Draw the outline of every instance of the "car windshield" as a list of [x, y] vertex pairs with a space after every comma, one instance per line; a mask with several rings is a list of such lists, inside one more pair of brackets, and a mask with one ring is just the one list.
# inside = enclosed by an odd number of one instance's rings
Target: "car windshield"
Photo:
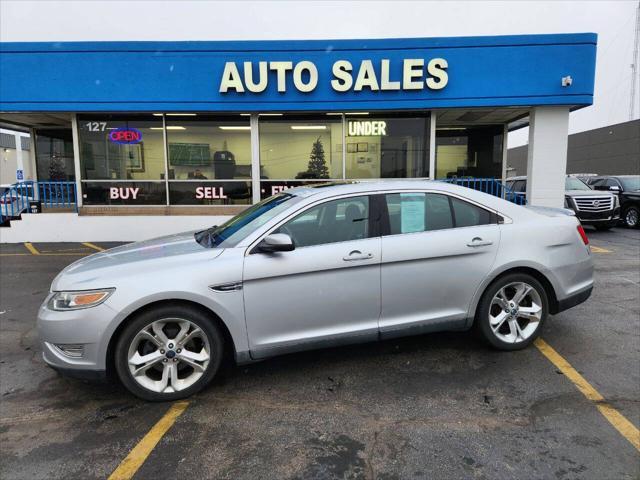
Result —
[[579, 179], [575, 177], [567, 177], [566, 180], [565, 185], [565, 189], [568, 190], [591, 190], [591, 188], [586, 184]]
[[619, 179], [623, 186], [624, 190], [629, 191], [636, 191], [640, 190], [640, 176], [633, 176], [631, 177], [620, 177]]
[[206, 230], [196, 232], [194, 236], [197, 242], [206, 247], [211, 248], [223, 248], [234, 247], [243, 239], [280, 213], [299, 201], [300, 197], [284, 193], [281, 193], [264, 200], [232, 218], [220, 226], [214, 226]]

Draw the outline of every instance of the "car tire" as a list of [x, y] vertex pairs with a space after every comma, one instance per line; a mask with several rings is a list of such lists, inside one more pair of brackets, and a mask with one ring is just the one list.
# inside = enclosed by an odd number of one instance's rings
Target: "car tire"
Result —
[[123, 385], [137, 397], [150, 401], [172, 401], [189, 397], [209, 384], [216, 374], [223, 358], [224, 341], [220, 330], [210, 317], [197, 308], [183, 305], [165, 305], [142, 312], [135, 317], [124, 329], [118, 339], [115, 350], [115, 365], [118, 376]]
[[[523, 273], [512, 273], [499, 278], [489, 285], [482, 296], [477, 309], [474, 324], [475, 331], [486, 343], [497, 349], [510, 351], [524, 349], [537, 338], [548, 315], [549, 307], [549, 300], [544, 287], [537, 279], [530, 275]], [[516, 294], [520, 292], [527, 292], [518, 303]], [[524, 287], [521, 291], [520, 286]]]
[[633, 205], [625, 209], [622, 218], [625, 225], [629, 228], [636, 228], [640, 227], [640, 207]]

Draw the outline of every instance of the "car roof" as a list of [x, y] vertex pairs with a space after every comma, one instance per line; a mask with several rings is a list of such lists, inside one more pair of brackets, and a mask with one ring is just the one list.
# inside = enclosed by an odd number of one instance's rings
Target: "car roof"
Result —
[[[507, 182], [517, 180], [527, 180], [527, 177], [525, 176], [516, 176], [514, 177], [510, 177], [506, 179]], [[579, 175], [573, 174], [566, 174], [565, 177], [579, 178]], [[588, 177], [591, 178], [597, 178], [595, 177]]]
[[399, 189], [403, 190], [420, 189], [447, 190], [448, 184], [444, 182], [421, 179], [389, 179], [387, 180], [359, 180], [340, 182], [331, 182], [291, 188], [286, 190], [287, 193], [302, 197], [314, 197], [318, 198], [331, 197], [343, 194], [363, 192], [368, 192], [385, 191], [391, 189]]
[[626, 174], [622, 175], [598, 175], [594, 177], [589, 177], [592, 178], [596, 179], [607, 178], [624, 178], [639, 177], [640, 175]]
[[312, 202], [317, 200], [355, 193], [369, 194], [383, 191], [396, 190], [416, 191], [425, 190], [437, 191], [456, 195], [478, 203], [496, 211], [502, 212], [507, 215], [513, 215], [522, 208], [514, 203], [502, 199], [496, 196], [462, 186], [445, 182], [420, 179], [390, 179], [388, 180], [358, 181], [338, 183], [327, 183], [314, 186], [304, 186], [287, 189], [286, 193], [307, 199]]

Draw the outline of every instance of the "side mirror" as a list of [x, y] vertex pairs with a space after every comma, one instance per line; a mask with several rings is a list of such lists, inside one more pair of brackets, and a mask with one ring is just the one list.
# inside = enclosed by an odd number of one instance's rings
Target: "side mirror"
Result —
[[294, 250], [295, 246], [293, 241], [289, 235], [282, 233], [276, 233], [266, 236], [257, 246], [257, 251], [266, 253], [281, 252], [285, 252]]
[[616, 192], [620, 192], [620, 187], [616, 185], [609, 187], [609, 191]]

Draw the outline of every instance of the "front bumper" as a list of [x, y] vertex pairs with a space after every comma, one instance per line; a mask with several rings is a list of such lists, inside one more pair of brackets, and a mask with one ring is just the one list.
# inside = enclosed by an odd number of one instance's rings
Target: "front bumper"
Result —
[[602, 212], [589, 212], [577, 210], [576, 215], [580, 222], [588, 224], [589, 223], [614, 222], [620, 220], [620, 208], [618, 207], [613, 210], [610, 210]]
[[[116, 315], [116, 311], [108, 306], [108, 301], [95, 307], [70, 311], [55, 311], [48, 309], [46, 300], [38, 311], [37, 327], [43, 353], [43, 359], [47, 364], [63, 373], [75, 372], [74, 376], [79, 376], [83, 378], [93, 378], [102, 376], [102, 372], [106, 372], [106, 354], [109, 340], [105, 334]], [[73, 346], [76, 354], [72, 356], [65, 353], [65, 346]], [[77, 350], [81, 350], [81, 355], [77, 354]]]

